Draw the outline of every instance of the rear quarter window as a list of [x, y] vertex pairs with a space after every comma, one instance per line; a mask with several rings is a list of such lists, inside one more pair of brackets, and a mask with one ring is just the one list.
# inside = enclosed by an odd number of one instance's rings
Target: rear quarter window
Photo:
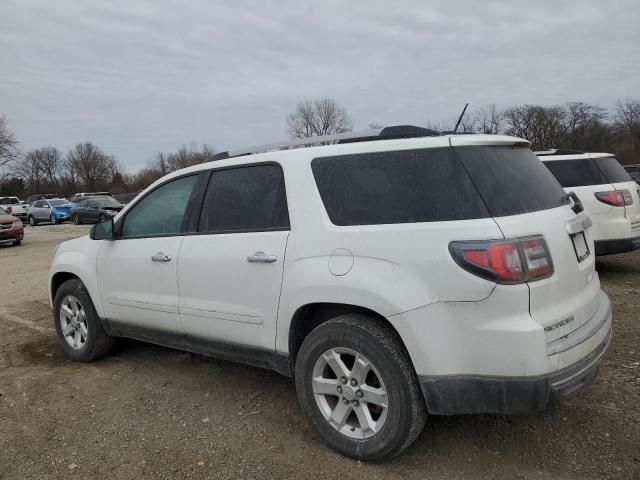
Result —
[[312, 161], [312, 169], [322, 201], [332, 223], [341, 226], [447, 221], [486, 218], [490, 216], [467, 174], [452, 149], [440, 148], [379, 152], [317, 158]]

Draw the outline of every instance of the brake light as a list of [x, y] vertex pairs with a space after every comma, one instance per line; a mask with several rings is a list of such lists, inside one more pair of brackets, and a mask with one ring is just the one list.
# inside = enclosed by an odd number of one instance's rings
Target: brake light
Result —
[[518, 239], [491, 241], [473, 241], [451, 242], [449, 248], [452, 256], [458, 265], [473, 274], [497, 283], [508, 284], [515, 284], [538, 280], [549, 277], [553, 274], [553, 263], [546, 242], [542, 236]]
[[633, 205], [633, 199], [630, 192], [626, 190], [618, 190], [601, 192], [597, 192], [594, 194], [597, 199], [602, 202], [606, 204], [619, 207], [622, 206]]

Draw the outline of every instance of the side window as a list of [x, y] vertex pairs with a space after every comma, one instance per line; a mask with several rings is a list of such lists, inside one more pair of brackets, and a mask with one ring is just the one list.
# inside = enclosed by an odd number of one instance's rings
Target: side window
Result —
[[34, 208], [43, 208], [44, 206], [42, 201], [37, 201], [36, 203], [35, 201]]
[[146, 236], [156, 236], [180, 234], [188, 203], [198, 177], [196, 174], [169, 182], [158, 187], [137, 203], [125, 217], [121, 233], [122, 238]]
[[210, 180], [203, 203], [199, 224], [198, 231], [216, 233], [240, 231], [256, 231], [289, 229], [289, 221], [283, 173], [280, 167], [275, 165], [258, 165], [213, 171]]

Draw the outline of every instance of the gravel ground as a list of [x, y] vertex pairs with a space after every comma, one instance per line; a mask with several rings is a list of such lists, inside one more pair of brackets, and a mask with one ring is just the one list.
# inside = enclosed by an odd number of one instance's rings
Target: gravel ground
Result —
[[299, 409], [292, 381], [271, 372], [132, 341], [123, 341], [115, 355], [89, 365], [69, 362], [56, 342], [46, 292], [46, 277], [50, 261], [58, 242], [87, 233], [88, 227], [68, 225], [29, 227], [22, 247], [0, 246], [0, 267], [3, 275], [0, 298], [0, 478], [234, 478], [266, 478], [415, 479], [438, 478], [500, 479], [597, 478], [640, 479], [640, 260], [640, 252], [597, 260], [603, 287], [614, 303], [614, 336], [596, 384], [585, 393], [542, 414], [510, 417], [491, 415], [430, 418], [421, 437], [400, 457], [383, 464], [364, 464], [341, 457], [322, 445]]

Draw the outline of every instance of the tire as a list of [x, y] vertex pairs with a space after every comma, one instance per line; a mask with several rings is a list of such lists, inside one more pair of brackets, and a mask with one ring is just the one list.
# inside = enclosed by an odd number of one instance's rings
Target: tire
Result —
[[31, 215], [30, 214], [28, 218], [30, 226], [36, 226], [38, 223], [38, 221]]
[[[397, 334], [392, 328], [376, 318], [359, 314], [349, 314], [334, 318], [315, 328], [304, 340], [297, 357], [295, 367], [295, 381], [299, 402], [323, 441], [338, 452], [359, 460], [374, 461], [397, 455], [411, 444], [422, 431], [427, 417], [426, 405], [408, 354]], [[358, 365], [371, 364], [370, 372], [353, 387], [354, 361], [349, 362], [352, 352], [359, 355]], [[339, 378], [328, 364], [323, 367], [326, 359], [337, 353], [349, 373], [346, 379]], [[341, 416], [347, 421], [340, 431], [329, 422], [328, 416], [336, 414], [341, 403], [350, 413]], [[325, 377], [327, 391], [333, 392], [336, 385], [336, 394], [314, 395], [313, 378]], [[365, 416], [363, 409], [369, 409], [369, 418], [375, 420], [375, 427], [363, 428], [356, 411]], [[372, 398], [372, 403], [364, 400], [360, 404], [354, 400], [364, 397]], [[362, 391], [379, 393], [376, 397]], [[379, 396], [380, 392], [385, 392], [386, 396]], [[386, 400], [386, 414], [384, 406]]]
[[[59, 343], [65, 352], [71, 359], [81, 362], [89, 362], [106, 356], [113, 350], [115, 339], [105, 333], [87, 290], [79, 279], [73, 279], [67, 281], [60, 286], [55, 296], [53, 310], [54, 321]], [[67, 303], [71, 297], [81, 306], [77, 309], [85, 314], [78, 317], [79, 323], [84, 324], [71, 329], [71, 341], [63, 333], [63, 322], [69, 326], [69, 317], [60, 314], [63, 303], [71, 312], [75, 310]], [[71, 345], [73, 341], [77, 341], [77, 346]]]
[[72, 217], [72, 221], [74, 225], [79, 225], [81, 224], [80, 219], [78, 215], [79, 214], [73, 214]]
[[55, 225], [59, 224], [60, 222], [59, 220], [52, 215], [50, 218], [52, 224]]
[[19, 246], [23, 243], [22, 242], [21, 240], [17, 240], [13, 242], [13, 246]]
[[99, 214], [98, 219], [98, 223], [104, 222], [106, 219], [107, 218], [105, 214]]

